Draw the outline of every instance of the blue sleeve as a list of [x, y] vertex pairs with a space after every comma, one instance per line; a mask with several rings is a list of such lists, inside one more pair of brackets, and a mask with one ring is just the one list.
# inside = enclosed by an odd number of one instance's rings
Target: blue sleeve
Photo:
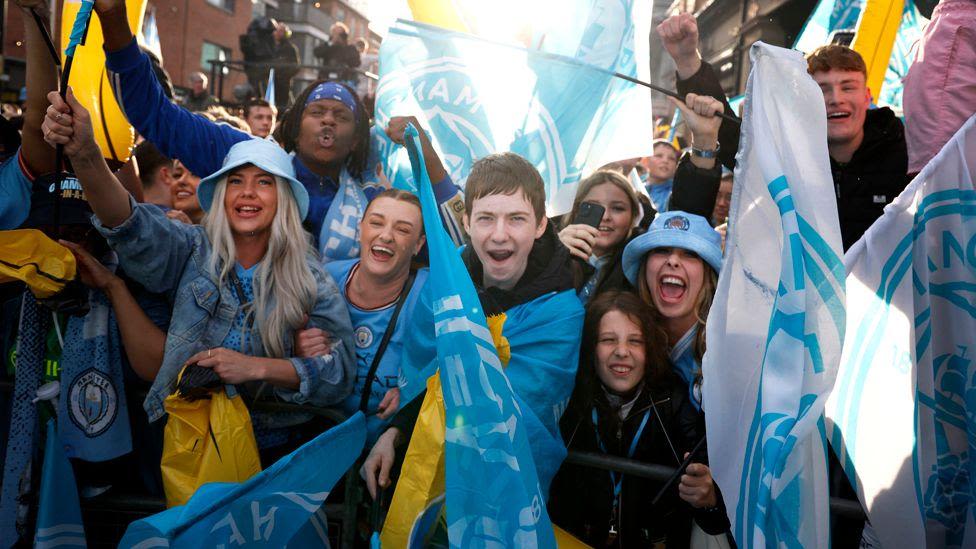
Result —
[[168, 219], [157, 206], [138, 204], [130, 197], [132, 212], [129, 218], [114, 228], [106, 228], [97, 218], [93, 217], [93, 224], [119, 256], [120, 265], [128, 276], [153, 292], [164, 293], [176, 289], [189, 260], [202, 235], [202, 227], [188, 225]]
[[29, 213], [31, 200], [31, 183], [20, 164], [20, 153], [18, 149], [18, 153], [0, 164], [0, 230], [5, 230], [17, 228], [27, 219]]
[[351, 321], [348, 314], [347, 306], [331, 276], [316, 264], [312, 269], [317, 283], [317, 299], [310, 313], [307, 327], [320, 329], [328, 333], [334, 343], [330, 354], [311, 358], [289, 358], [299, 378], [299, 387], [297, 391], [276, 387], [276, 394], [285, 400], [300, 404], [309, 403], [318, 406], [332, 406], [340, 403], [352, 392], [356, 374], [356, 360]]
[[106, 67], [110, 73], [110, 80], [115, 96], [128, 120], [138, 132], [151, 142], [166, 156], [180, 160], [195, 175], [204, 177], [218, 170], [231, 145], [253, 137], [225, 124], [217, 124], [174, 104], [164, 95], [162, 87], [157, 80], [148, 57], [133, 40], [127, 47], [115, 52], [106, 52]]

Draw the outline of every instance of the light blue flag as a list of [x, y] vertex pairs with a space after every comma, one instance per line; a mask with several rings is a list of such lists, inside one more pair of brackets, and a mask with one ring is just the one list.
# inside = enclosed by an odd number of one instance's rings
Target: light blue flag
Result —
[[325, 515], [322, 507], [332, 488], [361, 454], [366, 438], [365, 420], [362, 413], [357, 413], [344, 423], [326, 431], [244, 483], [211, 483], [201, 486], [186, 504], [130, 524], [120, 544], [122, 548], [193, 547], [328, 547]]
[[53, 419], [47, 423], [47, 436], [41, 482], [40, 498], [34, 547], [38, 549], [77, 547], [87, 547], [86, 540], [75, 479], [72, 467], [66, 456]]
[[[617, 37], [617, 56], [609, 60], [602, 53], [592, 60], [602, 59], [603, 65], [589, 65], [594, 49], [583, 47], [592, 39], [586, 32], [577, 37], [579, 54], [571, 57], [499, 43], [414, 22], [401, 21], [391, 29], [381, 49], [381, 71], [376, 103], [377, 126], [384, 127], [392, 116], [415, 113], [424, 129], [430, 132], [434, 146], [454, 181], [463, 186], [473, 161], [490, 153], [508, 151], [518, 153], [537, 167], [546, 185], [548, 215], [569, 211], [579, 179], [601, 166], [612, 161], [646, 155], [650, 149], [650, 137], [646, 130], [653, 122], [649, 90], [613, 76], [611, 71], [645, 77], [647, 72], [626, 40]], [[416, 189], [405, 152], [387, 139], [380, 152], [387, 178], [398, 188]], [[635, 25], [624, 26], [622, 32], [635, 33]]]
[[839, 224], [828, 155], [826, 110], [819, 87], [808, 74], [801, 53], [756, 42], [751, 51], [752, 70], [748, 80], [724, 261], [705, 329], [708, 348], [703, 361], [702, 403], [707, 425], [710, 466], [717, 484], [721, 487], [738, 547], [829, 547], [829, 497], [827, 471], [827, 448], [823, 412], [840, 360], [845, 324], [845, 277]]
[[269, 76], [264, 99], [272, 105], [275, 105], [275, 85], [274, 83], [275, 69], [271, 68], [269, 72]]
[[848, 330], [836, 385], [826, 407], [831, 444], [857, 493], [882, 547], [976, 548], [976, 298], [976, 116], [972, 116], [901, 194], [885, 208], [884, 213], [847, 252]]
[[829, 43], [832, 35], [836, 31], [855, 31], [864, 0], [820, 0], [808, 19], [793, 45], [794, 49], [804, 52], [810, 52], [818, 47]]
[[431, 184], [426, 171], [416, 130], [411, 125], [407, 131], [405, 142], [413, 170], [414, 180], [418, 182], [431, 265], [429, 286], [432, 290], [438, 366], [440, 370], [446, 414], [445, 452], [447, 527], [451, 547], [555, 547], [555, 539], [530, 447], [528, 431], [511, 385], [499, 359], [475, 287], [453, 243], [441, 226]]
[[161, 40], [159, 35], [156, 17], [156, 8], [150, 5], [146, 10], [143, 22], [141, 36], [141, 41], [143, 46], [155, 54], [162, 64], [163, 60], [161, 45]]

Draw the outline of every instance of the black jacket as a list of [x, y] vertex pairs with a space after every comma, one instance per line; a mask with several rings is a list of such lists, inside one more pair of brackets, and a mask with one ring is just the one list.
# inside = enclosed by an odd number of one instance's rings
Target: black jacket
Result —
[[354, 45], [349, 45], [322, 43], [313, 50], [315, 56], [321, 58], [324, 68], [320, 70], [320, 78], [328, 78], [329, 73], [335, 71], [339, 72], [339, 79], [348, 80], [356, 79], [357, 75], [356, 71], [361, 63], [359, 52]]
[[[864, 140], [848, 163], [842, 165], [831, 158], [831, 164], [844, 250], [848, 250], [881, 215], [885, 206], [901, 193], [909, 183], [907, 149], [902, 122], [887, 108], [867, 110], [864, 126]], [[732, 113], [717, 77], [709, 64], [702, 61], [702, 66], [696, 74], [686, 80], [677, 80], [677, 91], [681, 96], [690, 92], [709, 95], [724, 102], [726, 114]], [[719, 160], [731, 170], [734, 166], [739, 140], [739, 124], [723, 120], [719, 132]]]
[[[553, 522], [595, 548], [610, 547], [648, 547], [663, 541], [668, 548], [688, 547], [693, 517], [705, 532], [716, 535], [727, 532], [729, 525], [722, 499], [715, 510], [696, 510], [679, 498], [676, 483], [653, 508], [650, 503], [661, 487], [661, 483], [639, 477], [624, 475], [621, 480], [619, 520], [616, 525], [617, 537], [612, 543], [607, 543], [613, 503], [613, 482], [608, 471], [564, 463], [553, 482], [548, 509]], [[561, 421], [561, 430], [569, 450], [603, 453], [625, 458], [646, 412], [651, 413], [631, 459], [675, 468], [685, 453], [693, 448], [704, 433], [704, 419], [687, 401], [687, 387], [673, 373], [655, 387], [643, 390], [624, 421], [620, 420], [618, 410], [612, 409], [601, 391], [594, 400], [599, 426], [594, 428], [591, 411], [583, 410], [578, 401], [571, 402]], [[707, 461], [707, 451], [699, 452], [702, 461]], [[667, 436], [661, 424], [667, 428]]]
[[895, 199], [905, 188], [909, 182], [907, 149], [903, 124], [889, 108], [867, 110], [864, 126], [864, 139], [848, 163], [840, 164], [831, 158], [831, 168], [837, 201], [844, 250], [849, 249], [882, 214], [884, 207]]

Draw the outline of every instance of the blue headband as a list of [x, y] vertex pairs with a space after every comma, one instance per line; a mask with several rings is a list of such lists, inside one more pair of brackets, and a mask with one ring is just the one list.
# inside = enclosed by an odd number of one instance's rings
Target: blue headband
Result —
[[310, 104], [315, 101], [326, 99], [339, 101], [349, 108], [355, 116], [356, 112], [356, 100], [350, 91], [343, 86], [334, 82], [323, 82], [316, 86], [306, 100], [304, 106], [306, 107]]

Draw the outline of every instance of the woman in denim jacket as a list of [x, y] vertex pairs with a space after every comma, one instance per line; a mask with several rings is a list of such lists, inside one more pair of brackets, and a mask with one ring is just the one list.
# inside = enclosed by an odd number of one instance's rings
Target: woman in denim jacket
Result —
[[[289, 155], [271, 140], [254, 139], [235, 144], [224, 159], [222, 168], [201, 182], [197, 194], [207, 215], [200, 227], [170, 221], [154, 206], [135, 203], [106, 165], [93, 136], [90, 116], [69, 91], [66, 102], [53, 91], [43, 129], [47, 142], [64, 146], [95, 215], [95, 224], [119, 255], [121, 264], [131, 277], [153, 291], [173, 295], [174, 308], [161, 367], [144, 404], [151, 422], [164, 415], [163, 400], [174, 391], [179, 371], [189, 362], [213, 369], [225, 383], [250, 387], [270, 385], [279, 397], [291, 402], [325, 406], [339, 403], [351, 392], [355, 369], [351, 325], [346, 308], [331, 277], [320, 267], [301, 222], [308, 210], [308, 194], [295, 177]], [[313, 358], [293, 358], [294, 332], [306, 326], [319, 328], [331, 334], [331, 349], [327, 355]]]

